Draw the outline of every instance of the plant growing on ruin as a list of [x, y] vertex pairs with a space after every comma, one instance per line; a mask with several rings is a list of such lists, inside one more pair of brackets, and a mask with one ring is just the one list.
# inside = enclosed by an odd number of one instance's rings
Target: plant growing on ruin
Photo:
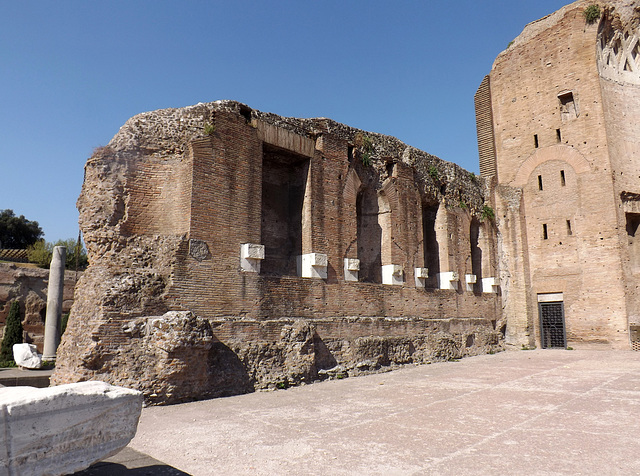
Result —
[[513, 45], [515, 40], [512, 40], [508, 43], [507, 48], [507, 49]]
[[434, 180], [438, 180], [439, 175], [437, 167], [435, 165], [431, 165], [430, 167], [429, 165], [428, 173], [430, 177]]
[[495, 218], [495, 213], [491, 206], [486, 205], [483, 205], [483, 208], [481, 216], [482, 216], [482, 220], [487, 220], [485, 219], [494, 220]]
[[0, 348], [0, 360], [13, 360], [13, 345], [23, 343], [23, 331], [18, 301], [13, 301], [6, 321], [4, 336]]
[[106, 158], [115, 155], [115, 151], [113, 149], [110, 145], [105, 145], [107, 146], [99, 146], [94, 148], [91, 157], [94, 158]]
[[468, 207], [465, 201], [461, 200], [460, 201], [459, 205], [461, 209], [467, 209]]
[[64, 333], [67, 327], [69, 317], [70, 313], [68, 312], [63, 314], [62, 315], [61, 317], [60, 332], [61, 337]]
[[469, 177], [472, 182], [475, 182], [477, 180], [477, 176], [473, 172], [469, 172]]
[[208, 122], [207, 121], [204, 125], [204, 133], [207, 135], [212, 135], [215, 131], [215, 125], [212, 124]]
[[596, 4], [592, 4], [585, 8], [584, 13], [587, 24], [592, 24], [599, 19], [601, 15], [601, 11], [599, 5]]
[[364, 166], [371, 166], [371, 160], [372, 154], [374, 150], [373, 142], [369, 136], [364, 135], [362, 138], [362, 151], [363, 149], [362, 158], [362, 162]]

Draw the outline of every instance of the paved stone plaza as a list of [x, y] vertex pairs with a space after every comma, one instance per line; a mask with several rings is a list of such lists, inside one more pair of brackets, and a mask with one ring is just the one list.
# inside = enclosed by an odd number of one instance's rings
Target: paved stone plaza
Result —
[[[383, 475], [438, 474], [640, 474], [640, 353], [631, 351], [565, 350], [510, 351], [444, 363], [405, 368], [391, 373], [333, 381], [268, 393], [259, 393], [165, 407], [144, 408], [137, 434], [116, 466], [121, 474], [142, 474], [143, 453], [155, 459], [154, 470], [160, 471], [159, 460], [166, 464], [164, 474], [212, 475], [337, 474]], [[128, 467], [127, 457], [135, 463]], [[126, 468], [139, 467], [128, 473]]]

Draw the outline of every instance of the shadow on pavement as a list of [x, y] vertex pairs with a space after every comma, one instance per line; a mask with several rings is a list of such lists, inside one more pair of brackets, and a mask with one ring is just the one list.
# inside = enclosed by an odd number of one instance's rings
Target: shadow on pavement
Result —
[[87, 469], [76, 473], [72, 476], [192, 476], [187, 473], [167, 465], [154, 465], [132, 468], [128, 468], [124, 465], [117, 463], [101, 462], [93, 465]]
[[117, 454], [97, 463], [84, 470], [74, 473], [74, 476], [191, 476], [190, 474], [163, 463], [143, 453], [141, 453], [129, 447], [126, 447]]

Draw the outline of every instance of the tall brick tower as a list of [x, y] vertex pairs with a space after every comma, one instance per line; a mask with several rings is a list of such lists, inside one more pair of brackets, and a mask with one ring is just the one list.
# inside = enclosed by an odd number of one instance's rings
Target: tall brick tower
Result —
[[[640, 350], [640, 228], [640, 8], [631, 0], [600, 2], [579, 0], [529, 25], [496, 59], [490, 73], [483, 80], [475, 96], [481, 176], [491, 178], [499, 231], [501, 282], [504, 312], [508, 316], [507, 341], [516, 346], [560, 347], [600, 343], [616, 348]], [[589, 20], [585, 13], [601, 13]]]

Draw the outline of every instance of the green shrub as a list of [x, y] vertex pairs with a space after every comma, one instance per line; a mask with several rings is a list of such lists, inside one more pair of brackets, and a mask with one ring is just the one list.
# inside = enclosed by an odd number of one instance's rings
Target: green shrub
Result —
[[588, 24], [592, 24], [597, 21], [600, 17], [601, 16], [601, 12], [600, 7], [596, 4], [592, 4], [585, 8], [584, 12], [585, 18]]
[[373, 143], [370, 137], [366, 135], [362, 137], [362, 162], [364, 166], [371, 166], [371, 159], [374, 148]]
[[20, 315], [20, 310], [18, 301], [13, 301], [5, 324], [4, 336], [0, 348], [0, 360], [13, 360], [13, 345], [23, 343], [23, 330]]
[[495, 213], [491, 206], [486, 205], [483, 205], [482, 216], [482, 220], [487, 220], [485, 219], [494, 220], [495, 218]]
[[55, 244], [53, 243], [40, 240], [27, 248], [27, 254], [29, 262], [33, 263], [42, 268], [48, 269], [52, 258], [53, 250], [54, 246], [64, 246], [67, 250], [65, 264], [65, 268], [72, 270], [76, 268], [76, 254], [78, 269], [86, 269], [88, 262], [86, 251], [80, 242], [72, 238], [65, 240], [58, 240]]
[[36, 264], [38, 267], [48, 269], [52, 258], [53, 248], [53, 244], [44, 240], [40, 240], [27, 248], [27, 255], [29, 262]]
[[63, 314], [62, 313], [61, 319], [60, 332], [60, 336], [62, 336], [63, 335], [65, 331], [67, 326], [70, 313], [68, 312]]
[[204, 131], [206, 135], [212, 135], [215, 131], [215, 125], [212, 124], [208, 122], [207, 121], [204, 125]]
[[435, 165], [431, 165], [428, 170], [428, 173], [431, 178], [435, 180], [438, 180], [439, 175], [437, 167]]

